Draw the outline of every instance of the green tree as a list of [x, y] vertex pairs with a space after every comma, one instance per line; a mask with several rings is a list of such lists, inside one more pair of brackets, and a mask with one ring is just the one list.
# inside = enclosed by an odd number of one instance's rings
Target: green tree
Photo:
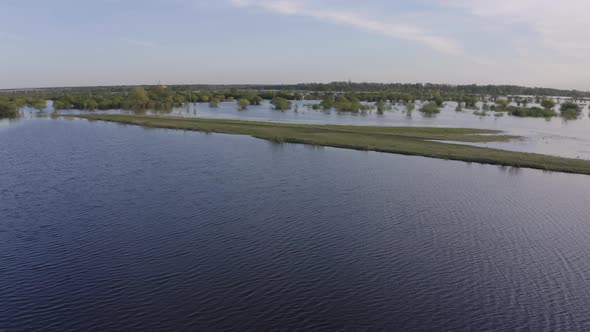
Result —
[[467, 96], [463, 96], [463, 102], [465, 103], [465, 107], [468, 108], [475, 108], [478, 100], [478, 98], [474, 96], [470, 95], [465, 95]]
[[557, 104], [553, 100], [548, 98], [544, 98], [541, 102], [541, 106], [546, 109], [551, 109]]
[[424, 105], [420, 108], [420, 112], [428, 114], [435, 114], [440, 112], [439, 106], [435, 102], [431, 102]]
[[245, 110], [250, 104], [249, 100], [245, 98], [241, 98], [237, 100], [238, 108], [241, 110]]
[[198, 96], [198, 101], [201, 102], [209, 102], [211, 98], [211, 94], [206, 92], [202, 93], [201, 92]]
[[0, 98], [0, 117], [16, 117], [18, 114], [18, 109], [17, 104], [13, 101], [6, 99], [2, 98], [1, 100]]
[[150, 99], [148, 94], [143, 87], [135, 87], [130, 91], [127, 102], [129, 106], [129, 107], [134, 108], [143, 109], [141, 108], [145, 108], [149, 107]]
[[436, 90], [438, 91], [435, 91], [433, 96], [432, 101], [436, 103], [437, 105], [437, 106], [441, 107], [443, 104], [444, 100], [441, 96], [440, 91]]
[[291, 102], [288, 100], [284, 98], [280, 97], [275, 97], [271, 102], [271, 104], [276, 108], [274, 109], [280, 110], [282, 111], [291, 109]]
[[215, 98], [212, 98], [209, 103], [209, 105], [211, 108], [215, 108], [219, 107], [219, 101], [220, 103], [219, 99]]
[[40, 110], [45, 109], [47, 106], [47, 101], [41, 98], [27, 98], [25, 101], [26, 105], [27, 105], [30, 107]]
[[506, 99], [497, 99], [496, 101], [496, 105], [497, 105], [499, 109], [503, 109], [507, 107], [509, 103], [510, 102]]
[[243, 98], [248, 99], [251, 105], [259, 105], [262, 103], [263, 99], [263, 98], [259, 96], [256, 92], [252, 91], [246, 92]]
[[386, 106], [385, 102], [383, 100], [379, 100], [376, 104], [377, 113], [382, 114], [384, 113]]
[[567, 102], [562, 103], [560, 107], [561, 116], [567, 119], [574, 119], [578, 118], [581, 113], [581, 109], [580, 109], [579, 105], [576, 104], [572, 102], [567, 101]]
[[334, 107], [334, 97], [331, 95], [326, 95], [320, 103], [321, 107], [326, 110]]
[[159, 84], [150, 88], [148, 93], [151, 104], [159, 108], [166, 108], [171, 107], [174, 103], [174, 93], [167, 87]]
[[351, 103], [346, 96], [342, 95], [339, 95], [335, 97], [334, 104], [334, 108], [335, 108], [341, 111], [349, 111], [352, 107], [351, 108]]

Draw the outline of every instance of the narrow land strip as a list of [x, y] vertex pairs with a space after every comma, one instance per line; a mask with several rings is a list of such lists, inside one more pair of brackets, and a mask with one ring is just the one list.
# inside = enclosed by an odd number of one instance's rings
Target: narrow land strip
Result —
[[99, 120], [150, 127], [245, 135], [277, 142], [296, 143], [401, 154], [488, 164], [530, 168], [551, 171], [584, 174], [590, 174], [590, 161], [530, 153], [519, 152], [457, 144], [438, 142], [436, 140], [463, 142], [493, 142], [520, 139], [516, 136], [504, 135], [500, 131], [462, 128], [402, 127], [380, 127], [273, 123], [235, 120], [191, 118], [134, 115], [112, 114], [86, 114], [82, 115], [67, 115], [92, 120]]

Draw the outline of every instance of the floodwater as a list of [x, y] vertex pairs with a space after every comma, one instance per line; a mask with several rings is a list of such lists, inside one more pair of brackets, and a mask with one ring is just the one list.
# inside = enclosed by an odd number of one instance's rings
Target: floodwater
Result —
[[[416, 109], [408, 116], [403, 105], [398, 105], [380, 115], [376, 111], [355, 113], [332, 111], [313, 110], [308, 106], [318, 101], [297, 101], [292, 105], [297, 105], [297, 110], [283, 111], [274, 110], [267, 100], [260, 106], [250, 106], [245, 110], [238, 110], [235, 102], [226, 102], [220, 103], [218, 108], [210, 108], [208, 103], [196, 103], [183, 107], [175, 108], [168, 112], [148, 112], [148, 114], [156, 114], [191, 117], [234, 119], [296, 123], [335, 124], [390, 126], [462, 127], [501, 130], [514, 135], [522, 136], [523, 140], [478, 144], [474, 145], [510, 150], [539, 153], [574, 158], [590, 159], [590, 119], [588, 115], [588, 108], [584, 106], [581, 118], [574, 120], [566, 120], [560, 117], [548, 119], [542, 118], [522, 118], [506, 115], [499, 117], [494, 116], [494, 112], [488, 112], [488, 116], [477, 116], [473, 114], [474, 110], [455, 111], [456, 102], [447, 102], [441, 113], [431, 116], [425, 116]], [[125, 112], [118, 110], [110, 110], [116, 113]], [[53, 111], [49, 108], [46, 112]]]
[[[77, 119], [31, 118], [0, 121], [0, 331], [137, 330], [263, 331], [268, 330], [431, 330], [556, 331], [590, 330], [590, 207], [590, 177], [389, 154], [275, 143], [243, 136], [156, 129]], [[321, 120], [379, 122], [415, 123], [398, 116], [344, 116], [332, 113]], [[325, 114], [309, 112], [293, 114], [259, 110], [268, 117], [319, 117]], [[471, 121], [487, 124], [518, 119], [479, 119], [469, 114]], [[448, 122], [457, 115], [444, 113], [435, 121]], [[416, 112], [412, 120], [419, 124], [429, 123]], [[259, 111], [250, 111], [228, 113], [244, 117]]]

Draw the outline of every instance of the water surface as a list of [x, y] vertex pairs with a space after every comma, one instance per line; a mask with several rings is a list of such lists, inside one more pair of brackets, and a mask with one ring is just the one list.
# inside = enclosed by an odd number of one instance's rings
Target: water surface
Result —
[[270, 330], [288, 327], [309, 330], [590, 330], [590, 281], [590, 208], [590, 177], [387, 154], [266, 142], [249, 137], [143, 128], [112, 123], [37, 118], [0, 124], [0, 330], [18, 331], [109, 330]]
[[[393, 126], [461, 127], [500, 130], [514, 135], [523, 136], [524, 140], [478, 144], [482, 146], [518, 151], [531, 152], [574, 158], [590, 159], [590, 120], [587, 107], [584, 107], [581, 117], [576, 120], [566, 120], [560, 117], [548, 119], [540, 118], [522, 118], [505, 115], [501, 117], [494, 116], [494, 112], [488, 112], [488, 116], [479, 116], [473, 115], [473, 110], [466, 109], [462, 112], [455, 112], [456, 102], [447, 102], [441, 112], [433, 116], [424, 116], [416, 109], [408, 116], [403, 105], [395, 105], [393, 109], [380, 114], [375, 111], [354, 113], [347, 112], [312, 110], [309, 106], [319, 101], [295, 101], [298, 110], [280, 111], [274, 110], [268, 101], [264, 101], [260, 106], [250, 106], [245, 110], [238, 110], [235, 102], [221, 102], [218, 108], [212, 108], [206, 103], [196, 103], [183, 107], [175, 108], [166, 112], [147, 111], [147, 114], [154, 114], [191, 117], [233, 119], [297, 123]], [[111, 113], [128, 113], [120, 110], [110, 110]], [[52, 112], [50, 107], [46, 112]], [[80, 112], [75, 110], [70, 112]]]

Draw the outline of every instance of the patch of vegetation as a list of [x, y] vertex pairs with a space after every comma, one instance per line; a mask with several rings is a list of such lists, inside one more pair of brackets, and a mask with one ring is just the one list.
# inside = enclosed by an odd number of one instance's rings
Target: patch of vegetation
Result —
[[[53, 107], [58, 110], [67, 109], [92, 110], [123, 109], [139, 110], [152, 109], [170, 109], [174, 106], [181, 106], [188, 100], [184, 95], [175, 93], [170, 89], [162, 85], [151, 86], [147, 91], [144, 87], [139, 86], [131, 88], [126, 94], [63, 94], [53, 97], [54, 102]], [[208, 101], [212, 97], [208, 95], [202, 97]], [[199, 97], [194, 95], [196, 101]]]
[[552, 109], [557, 104], [553, 100], [548, 98], [544, 98], [540, 103], [543, 108], [548, 109]]
[[432, 100], [438, 107], [442, 107], [443, 106], [444, 98], [441, 96], [440, 91], [439, 92], [438, 90], [434, 92]]
[[275, 97], [271, 102], [271, 103], [275, 108], [275, 109], [283, 111], [291, 109], [291, 102], [288, 100], [284, 98], [280, 97]]
[[561, 104], [560, 108], [560, 112], [562, 117], [568, 119], [576, 119], [581, 115], [581, 111], [580, 107], [576, 104], [572, 102], [565, 102]]
[[0, 97], [0, 117], [13, 117], [18, 115], [20, 109], [26, 106], [40, 110], [47, 108], [47, 103], [45, 99], [38, 97], [33, 97], [21, 98], [13, 96], [8, 97]]
[[425, 104], [420, 108], [420, 110], [419, 111], [426, 114], [435, 114], [440, 113], [439, 105], [437, 103], [433, 102]]
[[249, 105], [250, 105], [250, 101], [247, 99], [245, 98], [241, 98], [237, 100], [237, 104], [239, 109], [242, 110], [246, 110]]
[[467, 108], [473, 109], [477, 107], [477, 103], [478, 99], [476, 96], [471, 95], [467, 95], [462, 97], [462, 100], [465, 105], [466, 109]]
[[18, 116], [19, 112], [19, 108], [17, 103], [14, 99], [4, 98], [0, 98], [0, 118], [13, 118]]
[[382, 127], [290, 124], [230, 120], [164, 117], [111, 114], [89, 114], [87, 115], [70, 115], [93, 120], [102, 120], [143, 126], [235, 134], [250, 135], [258, 138], [281, 142], [309, 144], [361, 150], [367, 150], [429, 157], [519, 167], [534, 168], [544, 170], [586, 174], [590, 174], [590, 161], [537, 154], [502, 150], [459, 144], [450, 144], [432, 140], [443, 140], [463, 142], [480, 142], [503, 141], [518, 138], [514, 136], [502, 135], [498, 131], [460, 128]]
[[334, 106], [334, 97], [331, 95], [325, 95], [320, 103], [320, 106], [325, 110], [332, 109]]
[[495, 107], [496, 111], [499, 111], [506, 108], [509, 104], [509, 101], [506, 99], [497, 99], [496, 101], [496, 105]]
[[340, 111], [349, 112], [358, 112], [361, 110], [366, 110], [369, 108], [367, 105], [363, 105], [359, 99], [355, 96], [337, 95], [334, 101], [334, 108]]
[[375, 104], [376, 108], [378, 114], [384, 114], [385, 108], [386, 110], [386, 105], [384, 101], [380, 100]]
[[543, 117], [548, 118], [552, 117], [557, 116], [557, 113], [550, 109], [535, 107], [528, 108], [526, 107], [509, 106], [504, 109], [511, 115], [519, 117]]
[[210, 100], [209, 105], [211, 108], [215, 108], [219, 107], [219, 102], [221, 101], [217, 98], [215, 97]]

